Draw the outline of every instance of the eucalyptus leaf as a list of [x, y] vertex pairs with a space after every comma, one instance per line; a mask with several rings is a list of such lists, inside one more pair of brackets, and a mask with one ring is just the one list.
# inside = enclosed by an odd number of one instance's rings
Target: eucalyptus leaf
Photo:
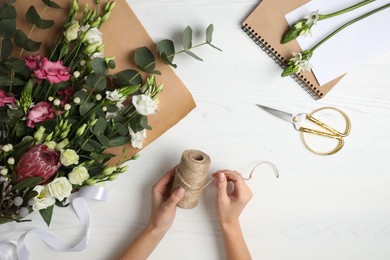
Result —
[[17, 15], [17, 13], [15, 7], [11, 5], [13, 3], [8, 2], [8, 4], [4, 4], [0, 9], [0, 19], [16, 19]]
[[128, 70], [124, 70], [116, 74], [114, 79], [114, 83], [116, 87], [122, 87], [132, 85], [141, 85], [142, 83], [142, 78], [139, 72], [131, 69], [126, 69]]
[[61, 9], [61, 6], [60, 6], [56, 3], [54, 1], [48, 0], [42, 0], [42, 2], [46, 4], [48, 6], [52, 8], [59, 9]]
[[14, 19], [2, 19], [4, 20], [0, 20], [0, 34], [2, 38], [10, 39], [10, 38], [14, 37], [14, 36], [16, 32], [16, 20]]
[[157, 52], [160, 57], [164, 52], [166, 56], [166, 60], [170, 62], [171, 64], [173, 61], [175, 52], [174, 43], [170, 40], [166, 39], [161, 41], [157, 44]]
[[80, 103], [84, 103], [86, 100], [88, 96], [88, 93], [86, 91], [80, 90], [74, 93], [74, 97], [76, 97], [80, 98]]
[[89, 140], [88, 140], [86, 144], [85, 143], [83, 147], [82, 148], [83, 150], [92, 152], [96, 150], [100, 150], [101, 148], [101, 144], [96, 141], [92, 139], [91, 139]]
[[79, 110], [80, 114], [83, 116], [87, 114], [90, 110], [94, 108], [95, 104], [96, 103], [90, 102], [82, 104], [81, 103]]
[[210, 43], [209, 44], [210, 46], [222, 52], [223, 50]]
[[13, 57], [8, 59], [3, 63], [9, 68], [12, 69], [17, 72], [22, 71], [24, 68], [26, 66], [24, 61], [20, 59], [14, 58]]
[[148, 72], [154, 71], [155, 67], [155, 59], [151, 51], [146, 47], [141, 47], [135, 50], [134, 59], [135, 63], [139, 69], [143, 71]]
[[99, 117], [94, 127], [93, 132], [96, 135], [104, 134], [105, 130], [106, 130], [107, 124], [106, 120], [102, 117]]
[[42, 178], [40, 177], [33, 177], [26, 179], [17, 183], [18, 184], [13, 185], [12, 190], [13, 191], [17, 191], [15, 190], [21, 191], [27, 188], [29, 189], [34, 187], [42, 181]]
[[116, 157], [116, 155], [109, 153], [105, 154], [107, 153], [92, 153], [91, 152], [90, 157], [96, 161], [102, 162], [101, 161], [104, 163], [105, 161], [110, 159]]
[[26, 50], [30, 52], [34, 52], [40, 49], [41, 44], [40, 42], [36, 42], [28, 38], [24, 32], [20, 30], [17, 30], [15, 36], [14, 41], [17, 46]]
[[36, 10], [34, 6], [30, 6], [25, 16], [27, 21], [32, 24], [41, 29], [46, 29], [51, 27], [54, 25], [54, 21], [50, 20], [46, 20], [42, 19]]
[[108, 70], [108, 66], [106, 62], [103, 58], [97, 57], [92, 60], [92, 66], [94, 73], [100, 75], [104, 75], [106, 74]]
[[19, 85], [24, 85], [25, 83], [26, 82], [22, 80], [17, 78], [13, 78], [12, 82], [8, 77], [4, 76], [0, 76], [0, 86], [4, 86]]
[[106, 148], [110, 146], [109, 140], [106, 136], [102, 135], [96, 135], [96, 136], [98, 140], [102, 145], [105, 149]]
[[206, 41], [207, 43], [211, 43], [212, 41], [212, 37], [214, 29], [214, 28], [213, 24], [211, 24], [207, 27], [206, 32]]
[[204, 60], [202, 59], [198, 56], [197, 55], [190, 51], [185, 51], [185, 53], [197, 60], [202, 61]]
[[107, 81], [105, 76], [103, 75], [98, 75], [94, 73], [88, 75], [85, 82], [87, 86], [97, 91], [104, 91], [107, 86]]
[[144, 130], [146, 125], [147, 126], [148, 126], [147, 122], [147, 117], [143, 115], [139, 114], [138, 114], [130, 120], [129, 124], [131, 128], [134, 132], [138, 132]]
[[48, 208], [39, 210], [40, 213], [44, 221], [46, 222], [47, 226], [50, 226], [51, 221], [53, 212], [54, 205], [53, 205], [49, 207]]
[[9, 39], [3, 39], [2, 44], [1, 52], [0, 55], [1, 59], [5, 59], [9, 57], [11, 54], [13, 50], [13, 44], [11, 40]]
[[172, 63], [169, 59], [170, 58], [166, 55], [167, 54], [163, 52], [160, 56], [164, 63], [165, 63], [175, 68], [177, 68], [177, 65]]
[[109, 60], [107, 64], [110, 69], [115, 69], [116, 65], [116, 64], [114, 60]]
[[38, 192], [34, 190], [29, 190], [26, 194], [23, 199], [28, 202], [29, 200], [37, 196], [38, 196]]
[[111, 147], [120, 146], [127, 144], [131, 139], [129, 136], [119, 136], [115, 137], [109, 141]]
[[187, 26], [184, 31], [183, 36], [182, 42], [184, 50], [188, 50], [192, 48], [192, 30], [190, 26]]

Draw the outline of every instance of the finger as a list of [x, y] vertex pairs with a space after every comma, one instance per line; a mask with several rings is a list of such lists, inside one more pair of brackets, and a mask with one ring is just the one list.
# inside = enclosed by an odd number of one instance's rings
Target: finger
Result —
[[216, 177], [217, 194], [217, 198], [221, 200], [225, 200], [228, 199], [227, 188], [227, 180], [225, 175], [223, 172], [219, 172], [218, 175], [217, 179]]
[[163, 187], [167, 185], [172, 183], [175, 175], [176, 169], [176, 167], [173, 168], [165, 173], [155, 184], [154, 187], [158, 189], [159, 187]]
[[181, 187], [179, 188], [173, 192], [169, 198], [165, 203], [166, 207], [169, 209], [174, 209], [179, 201], [183, 198], [185, 193], [185, 189]]

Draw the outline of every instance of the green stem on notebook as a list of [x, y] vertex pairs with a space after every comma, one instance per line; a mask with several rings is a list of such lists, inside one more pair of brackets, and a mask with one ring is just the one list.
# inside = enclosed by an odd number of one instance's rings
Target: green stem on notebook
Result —
[[383, 6], [367, 13], [346, 23], [335, 30], [317, 43], [313, 47], [308, 50], [304, 51], [300, 53], [293, 53], [293, 55], [288, 62], [287, 66], [284, 70], [281, 75], [283, 77], [301, 72], [302, 71], [310, 71], [311, 67], [309, 61], [313, 54], [315, 50], [332, 37], [339, 32], [349, 26], [365, 18], [383, 10], [390, 7], [390, 3]]
[[343, 14], [351, 11], [361, 7], [377, 0], [365, 0], [356, 4], [340, 10], [332, 13], [326, 14], [319, 14], [318, 11], [313, 12], [303, 18], [293, 25], [289, 29], [283, 36], [281, 43], [284, 44], [293, 40], [300, 36], [304, 36], [311, 35], [311, 29], [318, 21], [323, 20]]

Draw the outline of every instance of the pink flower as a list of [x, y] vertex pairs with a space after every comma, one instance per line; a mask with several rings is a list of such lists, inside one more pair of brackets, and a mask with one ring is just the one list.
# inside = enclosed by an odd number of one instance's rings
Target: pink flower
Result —
[[0, 107], [4, 106], [6, 104], [14, 104], [15, 102], [15, 98], [11, 96], [7, 96], [5, 92], [4, 91], [0, 89]]
[[71, 102], [74, 93], [74, 89], [72, 87], [68, 87], [58, 92], [58, 95], [62, 98], [61, 102], [61, 106], [65, 106], [64, 105]]
[[66, 67], [62, 65], [62, 61], [53, 62], [49, 60], [45, 57], [43, 57], [40, 62], [39, 67], [40, 68], [34, 71], [34, 76], [38, 79], [44, 79], [50, 82], [51, 83], [60, 83], [64, 81], [68, 81], [69, 80], [71, 76], [69, 73], [69, 68]]
[[39, 65], [41, 60], [41, 56], [38, 54], [30, 56], [24, 58], [25, 63], [28, 68], [32, 71], [35, 71], [39, 69]]
[[23, 154], [16, 165], [14, 169], [17, 176], [17, 181], [21, 181], [28, 178], [35, 177], [40, 177], [44, 179], [39, 183], [43, 183], [55, 174], [61, 165], [59, 158], [60, 156], [58, 152], [53, 150], [49, 149], [47, 145], [40, 144], [32, 147]]
[[36, 123], [37, 123], [51, 119], [55, 117], [54, 109], [51, 103], [46, 101], [41, 101], [36, 104], [33, 108], [29, 110], [27, 117], [27, 126], [31, 128], [34, 128]]

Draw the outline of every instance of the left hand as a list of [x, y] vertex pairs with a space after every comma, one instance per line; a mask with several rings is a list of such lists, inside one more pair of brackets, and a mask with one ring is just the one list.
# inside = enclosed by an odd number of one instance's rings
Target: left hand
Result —
[[156, 229], [164, 233], [170, 228], [174, 220], [176, 212], [176, 205], [184, 196], [185, 191], [183, 187], [176, 190], [171, 194], [170, 193], [176, 170], [176, 167], [175, 167], [164, 174], [157, 183], [153, 186], [152, 193], [152, 211], [148, 226], [153, 229]]

